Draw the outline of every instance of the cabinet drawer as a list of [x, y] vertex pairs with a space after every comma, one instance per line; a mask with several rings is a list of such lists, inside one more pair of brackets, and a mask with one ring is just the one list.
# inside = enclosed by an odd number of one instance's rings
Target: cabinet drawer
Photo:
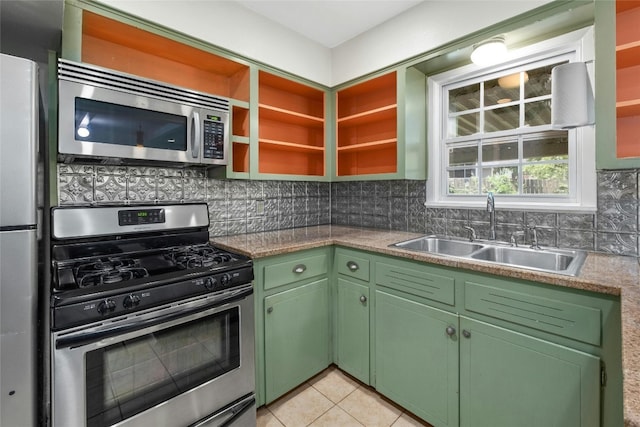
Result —
[[393, 265], [381, 262], [376, 262], [376, 284], [398, 290], [410, 294], [451, 305], [455, 305], [455, 279], [434, 268], [424, 265], [399, 262]]
[[321, 275], [326, 274], [328, 270], [328, 258], [326, 252], [315, 255], [303, 256], [287, 260], [279, 263], [269, 264], [264, 267], [264, 289], [266, 290], [281, 286], [301, 280]]
[[338, 273], [365, 281], [369, 281], [370, 275], [370, 261], [367, 259], [357, 255], [361, 254], [354, 255], [355, 252], [338, 249], [336, 252], [336, 266]]
[[568, 338], [599, 346], [601, 342], [601, 333], [600, 329], [601, 315], [600, 309], [521, 292], [503, 289], [466, 280], [464, 284], [465, 298], [465, 309], [471, 311]]

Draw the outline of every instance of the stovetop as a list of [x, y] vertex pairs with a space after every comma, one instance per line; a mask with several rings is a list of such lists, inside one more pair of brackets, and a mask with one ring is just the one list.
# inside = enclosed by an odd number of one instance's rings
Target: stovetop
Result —
[[[253, 280], [252, 259], [216, 247], [209, 243], [206, 222], [206, 205], [168, 206], [150, 209], [121, 207], [89, 208], [74, 210], [59, 210], [53, 219], [54, 236], [51, 254], [52, 262], [52, 291], [51, 295], [52, 329], [56, 330], [85, 324], [211, 293], [222, 293], [232, 288], [246, 285]], [[82, 233], [72, 226], [77, 222]], [[130, 220], [139, 216], [142, 220]], [[148, 219], [153, 213], [154, 219]]]

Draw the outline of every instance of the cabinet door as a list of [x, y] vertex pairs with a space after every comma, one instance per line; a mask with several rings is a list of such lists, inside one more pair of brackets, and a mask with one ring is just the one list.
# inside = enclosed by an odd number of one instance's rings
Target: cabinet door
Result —
[[270, 402], [308, 379], [328, 366], [330, 362], [329, 343], [329, 330], [328, 279], [325, 278], [293, 289], [266, 297], [264, 306], [265, 348], [266, 403]]
[[[458, 359], [457, 316], [410, 300], [380, 291], [376, 291], [375, 314], [376, 324], [375, 341], [375, 352], [376, 356], [375, 377], [376, 389], [420, 417], [437, 427], [458, 425]], [[447, 328], [452, 335], [448, 335]]]
[[600, 425], [599, 377], [600, 365], [598, 358], [572, 349], [480, 322], [460, 317], [460, 426], [525, 427], [587, 427]]
[[369, 287], [338, 278], [337, 317], [337, 342], [338, 366], [361, 381], [369, 384]]

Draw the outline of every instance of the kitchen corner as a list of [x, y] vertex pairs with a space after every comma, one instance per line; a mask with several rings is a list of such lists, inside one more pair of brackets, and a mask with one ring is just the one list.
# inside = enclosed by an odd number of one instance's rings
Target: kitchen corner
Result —
[[212, 238], [216, 245], [256, 258], [261, 258], [318, 247], [335, 245], [452, 267], [494, 274], [509, 278], [529, 280], [552, 285], [617, 296], [621, 297], [622, 322], [624, 418], [626, 427], [640, 427], [640, 269], [637, 258], [590, 252], [579, 274], [573, 277], [537, 272], [516, 268], [491, 265], [485, 263], [414, 252], [388, 246], [394, 243], [418, 237], [417, 233], [342, 226], [322, 225], [284, 230]]

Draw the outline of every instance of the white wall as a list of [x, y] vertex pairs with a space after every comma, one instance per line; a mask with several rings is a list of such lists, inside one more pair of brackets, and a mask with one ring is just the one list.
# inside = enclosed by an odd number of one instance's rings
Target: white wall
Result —
[[371, 30], [332, 49], [327, 48], [231, 1], [139, 0], [98, 0], [105, 4], [195, 37], [253, 59], [327, 86], [333, 86], [433, 49], [457, 38], [543, 5], [552, 0], [428, 0]]
[[234, 2], [228, 1], [159, 0], [98, 0], [102, 3], [197, 38], [247, 57], [284, 70], [324, 85], [331, 86], [331, 50], [288, 29]]
[[332, 83], [336, 85], [414, 56], [427, 52], [456, 39], [548, 3], [550, 0], [430, 0], [422, 3], [371, 30], [332, 49]]

